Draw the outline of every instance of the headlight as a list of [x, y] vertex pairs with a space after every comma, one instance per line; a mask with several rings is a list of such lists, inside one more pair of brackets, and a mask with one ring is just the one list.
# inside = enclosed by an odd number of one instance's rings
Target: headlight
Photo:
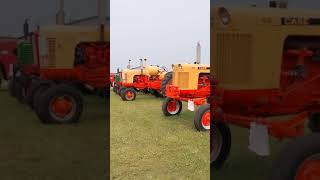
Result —
[[229, 13], [226, 8], [222, 8], [224, 7], [220, 8], [218, 14], [219, 12], [220, 21], [221, 19], [222, 24], [226, 25], [230, 24], [231, 20], [231, 17]]

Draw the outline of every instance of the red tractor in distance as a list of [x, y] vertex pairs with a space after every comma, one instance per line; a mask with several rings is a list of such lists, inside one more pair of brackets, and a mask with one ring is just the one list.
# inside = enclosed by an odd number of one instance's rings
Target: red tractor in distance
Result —
[[165, 69], [158, 66], [153, 65], [149, 66], [146, 66], [146, 58], [144, 61], [140, 58], [140, 64], [141, 64], [139, 68], [130, 69], [130, 64], [128, 69], [126, 69], [122, 70], [119, 85], [117, 88], [118, 93], [124, 101], [131, 101], [135, 100], [137, 91], [148, 92], [156, 96], [156, 97], [160, 97], [160, 88], [162, 80], [164, 77], [166, 73]]
[[115, 79], [115, 73], [110, 73], [110, 86], [113, 87], [114, 87]]
[[2, 80], [4, 80], [8, 81], [12, 70], [13, 64], [16, 64], [17, 61], [16, 52], [18, 44], [18, 38], [6, 37], [0, 37], [0, 85], [2, 84]]

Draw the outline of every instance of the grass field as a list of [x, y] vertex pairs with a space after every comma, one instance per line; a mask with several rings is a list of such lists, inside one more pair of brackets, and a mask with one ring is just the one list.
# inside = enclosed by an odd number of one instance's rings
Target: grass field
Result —
[[174, 117], [164, 117], [161, 110], [162, 99], [139, 93], [135, 101], [131, 102], [122, 101], [120, 97], [111, 92], [111, 103], [110, 109], [111, 115], [111, 175], [112, 179], [202, 179], [209, 179], [209, 133], [196, 131], [193, 124], [193, 120], [194, 112], [186, 111], [185, 104], [180, 116]]
[[0, 90], [0, 110], [1, 114], [0, 137], [0, 180], [94, 180], [105, 179], [106, 161], [106, 126], [107, 116], [106, 104], [104, 100], [98, 97], [86, 97], [83, 115], [80, 123], [72, 125], [45, 125], [40, 122], [34, 113], [25, 105], [20, 104], [17, 100], [9, 96], [7, 90]]

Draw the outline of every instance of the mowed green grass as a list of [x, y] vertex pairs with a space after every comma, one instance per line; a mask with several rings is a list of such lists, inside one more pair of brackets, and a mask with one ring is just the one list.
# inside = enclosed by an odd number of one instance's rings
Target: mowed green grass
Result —
[[111, 123], [111, 178], [114, 179], [201, 179], [208, 180], [210, 175], [209, 158], [210, 151], [209, 144], [209, 132], [199, 132], [195, 130], [193, 123], [194, 112], [187, 111], [185, 103], [181, 115], [174, 117], [166, 117], [162, 114], [161, 107], [163, 99], [152, 96], [139, 93], [135, 101], [131, 102], [121, 100], [121, 98], [112, 92], [110, 101]]
[[25, 105], [20, 104], [17, 100], [9, 96], [7, 90], [0, 90], [0, 110], [1, 114], [0, 137], [0, 180], [92, 180], [105, 179], [106, 163], [106, 157], [107, 153], [106, 149], [107, 109], [105, 100], [98, 97], [85, 97], [84, 111], [80, 123], [69, 125], [45, 125], [40, 122], [33, 111]]

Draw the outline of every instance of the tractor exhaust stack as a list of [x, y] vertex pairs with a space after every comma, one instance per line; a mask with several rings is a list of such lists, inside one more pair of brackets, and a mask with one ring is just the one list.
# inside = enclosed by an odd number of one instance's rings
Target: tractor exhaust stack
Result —
[[128, 64], [127, 69], [131, 69], [131, 61], [130, 58]]
[[98, 0], [98, 12], [100, 27], [100, 41], [104, 42], [105, 40], [104, 34], [105, 28], [106, 12], [106, 1], [104, 0]]
[[200, 64], [201, 62], [201, 46], [200, 42], [197, 43], [196, 52], [196, 64]]

